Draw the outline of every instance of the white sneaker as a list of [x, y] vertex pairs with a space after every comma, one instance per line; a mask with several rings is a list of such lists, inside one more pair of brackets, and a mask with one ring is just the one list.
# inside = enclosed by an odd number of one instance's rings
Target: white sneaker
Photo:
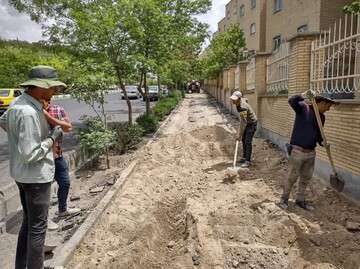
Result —
[[50, 219], [48, 219], [47, 225], [47, 229], [50, 231], [54, 231], [58, 230], [59, 226]]
[[58, 216], [61, 217], [65, 217], [77, 214], [81, 212], [81, 209], [79, 208], [69, 208], [64, 212], [58, 212]]

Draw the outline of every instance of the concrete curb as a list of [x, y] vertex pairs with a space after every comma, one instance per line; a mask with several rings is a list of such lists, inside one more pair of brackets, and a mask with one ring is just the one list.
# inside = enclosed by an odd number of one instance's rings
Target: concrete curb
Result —
[[70, 240], [60, 247], [55, 249], [54, 254], [55, 259], [51, 260], [49, 265], [46, 266], [49, 268], [54, 268], [58, 266], [63, 266], [64, 268], [72, 258], [76, 249], [82, 242], [85, 237], [89, 232], [97, 223], [100, 219], [103, 213], [109, 205], [113, 198], [118, 192], [125, 183], [128, 177], [132, 172], [137, 163], [137, 160], [135, 160], [123, 171], [117, 181], [111, 189], [109, 189], [105, 196], [104, 196], [96, 207], [86, 219], [83, 223], [71, 238]]
[[[54, 254], [55, 258], [49, 261], [49, 264], [46, 265], [46, 268], [50, 268], [65, 267], [69, 263], [73, 256], [77, 248], [82, 242], [91, 229], [95, 226], [100, 219], [103, 213], [110, 204], [114, 197], [119, 191], [126, 182], [129, 176], [132, 172], [138, 162], [139, 161], [135, 160], [124, 170], [123, 170], [119, 178], [113, 187], [109, 189], [105, 196], [104, 196], [96, 207], [85, 220], [83, 223], [75, 233], [65, 244], [55, 249]], [[177, 106], [170, 114], [162, 123], [158, 129], [154, 134], [151, 139], [145, 146], [146, 147], [155, 141], [157, 136], [159, 135], [161, 131], [172, 118], [179, 110], [179, 109], [182, 104], [182, 100]]]

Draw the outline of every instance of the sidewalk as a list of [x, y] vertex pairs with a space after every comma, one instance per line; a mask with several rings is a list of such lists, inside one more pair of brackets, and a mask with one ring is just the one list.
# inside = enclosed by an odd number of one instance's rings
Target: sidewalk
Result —
[[313, 201], [316, 209], [314, 212], [305, 212], [292, 204], [287, 212], [275, 206], [280, 196], [281, 184], [287, 173], [287, 160], [277, 148], [261, 139], [255, 139], [253, 165], [249, 172], [240, 174], [238, 178], [228, 179], [225, 170], [230, 165], [234, 147], [234, 141], [230, 131], [236, 122], [232, 116], [221, 113], [205, 95], [194, 94], [187, 97], [179, 111], [162, 131], [160, 138], [137, 154], [138, 164], [115, 199], [94, 228], [90, 232], [76, 253], [68, 268], [196, 268], [204, 269], [215, 268], [269, 268], [273, 269], [294, 268], [328, 269], [333, 268], [356, 269], [360, 263], [358, 252], [360, 248], [360, 233], [355, 231], [349, 232], [350, 222], [359, 222], [360, 209], [339, 196], [314, 180], [308, 193], [308, 199]]

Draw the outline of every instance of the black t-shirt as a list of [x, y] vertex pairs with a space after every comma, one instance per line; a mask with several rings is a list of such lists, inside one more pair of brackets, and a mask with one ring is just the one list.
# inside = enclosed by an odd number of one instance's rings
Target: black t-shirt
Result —
[[[309, 105], [304, 102], [304, 98], [300, 95], [293, 95], [288, 101], [290, 106], [292, 107], [296, 114], [295, 119], [293, 130], [290, 142], [290, 144], [299, 146], [305, 149], [314, 150], [318, 142], [321, 146], [322, 139], [319, 127], [317, 123], [316, 116], [312, 105]], [[320, 115], [323, 125], [325, 122], [325, 115], [320, 113]]]

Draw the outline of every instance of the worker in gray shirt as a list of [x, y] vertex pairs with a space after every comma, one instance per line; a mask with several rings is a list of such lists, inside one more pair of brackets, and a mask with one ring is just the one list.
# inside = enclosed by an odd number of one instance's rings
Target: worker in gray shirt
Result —
[[232, 102], [236, 107], [237, 111], [239, 112], [239, 116], [240, 124], [237, 136], [237, 140], [242, 140], [243, 150], [243, 157], [240, 161], [242, 168], [247, 168], [251, 165], [252, 148], [252, 144], [253, 138], [257, 128], [257, 117], [254, 111], [251, 106], [247, 102], [247, 100], [243, 98], [241, 91], [235, 91], [230, 98]]
[[50, 202], [50, 192], [55, 170], [52, 148], [54, 142], [59, 140], [62, 136], [62, 130], [60, 126], [57, 126], [50, 132], [49, 126], [43, 112], [43, 100], [47, 100], [54, 94], [58, 87], [65, 87], [65, 84], [57, 80], [57, 71], [51, 67], [45, 66], [36, 66], [30, 70], [29, 80], [19, 85], [25, 88], [25, 93], [21, 96], [11, 105], [6, 113], [0, 119], [0, 126], [7, 132], [10, 157], [10, 174], [15, 180], [19, 190], [20, 198], [23, 210], [23, 222], [19, 233], [17, 246], [15, 268], [40, 269], [44, 268], [44, 245], [47, 226], [48, 210]]

